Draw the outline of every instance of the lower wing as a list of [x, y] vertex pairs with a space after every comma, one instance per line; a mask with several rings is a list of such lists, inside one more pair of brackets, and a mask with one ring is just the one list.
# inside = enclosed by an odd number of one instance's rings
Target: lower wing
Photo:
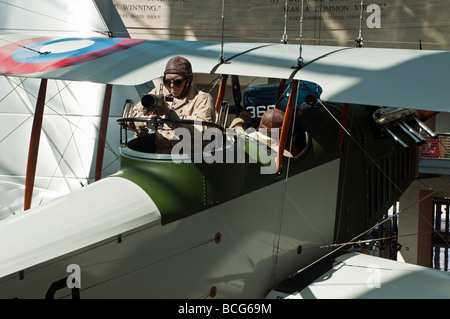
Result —
[[450, 273], [438, 270], [359, 253], [347, 252], [340, 252], [330, 255], [281, 283], [270, 291], [266, 298], [271, 299], [368, 299], [429, 299], [450, 298]]

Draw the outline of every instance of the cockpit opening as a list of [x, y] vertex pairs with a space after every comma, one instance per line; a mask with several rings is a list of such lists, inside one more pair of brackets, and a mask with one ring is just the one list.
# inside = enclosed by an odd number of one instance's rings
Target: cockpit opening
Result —
[[[240, 147], [251, 144], [257, 145], [259, 150], [275, 156], [278, 151], [278, 143], [280, 136], [281, 127], [284, 121], [284, 109], [286, 109], [286, 99], [289, 95], [290, 86], [287, 82], [284, 93], [279, 97], [280, 101], [276, 102], [277, 96], [276, 92], [278, 85], [272, 84], [253, 87], [244, 89], [244, 106], [239, 108], [239, 112], [228, 113], [234, 106], [229, 106], [226, 101], [221, 101], [215, 123], [211, 122], [181, 119], [171, 119], [159, 116], [143, 117], [135, 117], [132, 111], [134, 104], [132, 100], [126, 100], [121, 118], [117, 122], [121, 125], [120, 136], [120, 145], [136, 152], [158, 155], [164, 155], [158, 151], [157, 144], [158, 135], [169, 126], [174, 132], [173, 140], [177, 140], [169, 152], [163, 154], [180, 155], [191, 157], [196, 154], [213, 155], [218, 152], [235, 151]], [[315, 104], [321, 92], [320, 87], [312, 83], [302, 83], [305, 87], [300, 87], [296, 102], [294, 115], [289, 124], [290, 128], [285, 145], [283, 155], [296, 160], [302, 158], [309, 148], [310, 142], [310, 136], [301, 121], [302, 107], [310, 107]], [[141, 100], [141, 104], [149, 110], [153, 111], [165, 103], [165, 98], [150, 94], [146, 94]], [[262, 122], [263, 116], [268, 117], [272, 116], [269, 125]], [[235, 124], [241, 120], [239, 130]], [[272, 114], [278, 114], [275, 119]], [[167, 156], [158, 156], [162, 159]], [[253, 104], [262, 104], [257, 106]]]

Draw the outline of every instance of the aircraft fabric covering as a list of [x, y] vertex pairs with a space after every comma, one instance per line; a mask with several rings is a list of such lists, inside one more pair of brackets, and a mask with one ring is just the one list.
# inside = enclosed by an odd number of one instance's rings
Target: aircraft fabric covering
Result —
[[27, 37], [16, 35], [3, 35], [0, 39], [0, 74], [30, 77], [84, 81], [122, 85], [138, 85], [162, 76], [168, 57], [182, 55], [191, 61], [194, 73], [223, 74], [309, 81], [318, 84], [323, 90], [322, 99], [332, 102], [387, 106], [448, 112], [449, 91], [446, 86], [450, 61], [450, 51], [436, 51], [320, 46], [302, 46], [302, 65], [298, 64], [299, 52], [298, 45], [288, 44], [253, 43], [224, 43], [225, 62], [219, 61], [222, 44], [215, 42], [146, 40], [111, 38], [55, 38]]

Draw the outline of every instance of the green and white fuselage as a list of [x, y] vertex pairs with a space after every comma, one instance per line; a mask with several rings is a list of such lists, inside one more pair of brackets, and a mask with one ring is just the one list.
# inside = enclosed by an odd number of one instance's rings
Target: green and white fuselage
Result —
[[[68, 276], [68, 265], [79, 265], [81, 277], [79, 294], [84, 298], [92, 297], [113, 298], [203, 298], [212, 294], [220, 298], [263, 298], [270, 289], [300, 268], [304, 267], [330, 252], [330, 248], [321, 247], [350, 239], [378, 219], [383, 212], [381, 205], [377, 211], [365, 210], [368, 202], [355, 202], [356, 196], [370, 189], [370, 180], [360, 178], [370, 165], [373, 158], [404, 151], [393, 139], [378, 136], [358, 125], [353, 125], [352, 138], [344, 138], [344, 144], [353, 156], [339, 150], [337, 140], [339, 125], [330, 117], [324, 117], [324, 108], [310, 107], [302, 110], [301, 122], [311, 138], [301, 158], [284, 157], [281, 173], [261, 174], [261, 169], [268, 166], [252, 158], [255, 147], [259, 153], [267, 150], [244, 135], [237, 135], [245, 144], [245, 159], [244, 163], [208, 161], [210, 154], [193, 154], [191, 160], [177, 161], [170, 155], [152, 154], [132, 149], [139, 139], [133, 139], [121, 148], [121, 168], [116, 174], [56, 200], [51, 204], [23, 214], [0, 225], [5, 236], [14, 234], [16, 225], [22, 229], [26, 223], [30, 229], [41, 229], [31, 237], [20, 237], [20, 250], [6, 250], [2, 260], [11, 263], [11, 269], [26, 269], [20, 274], [16, 271], [10, 274], [7, 267], [2, 268], [0, 297], [34, 298], [45, 297], [70, 297], [74, 292], [65, 285], [55, 290], [55, 284]], [[365, 107], [357, 106], [348, 121], [361, 124], [370, 119], [370, 113]], [[362, 139], [367, 150], [372, 150], [370, 156], [356, 144], [359, 135]], [[389, 205], [394, 198], [391, 192], [383, 206]], [[50, 245], [53, 237], [58, 237], [60, 245]], [[341, 107], [335, 107], [333, 113], [338, 117], [341, 113]], [[355, 218], [367, 221], [363, 224], [350, 222]], [[232, 147], [225, 148], [225, 153], [238, 151]]]

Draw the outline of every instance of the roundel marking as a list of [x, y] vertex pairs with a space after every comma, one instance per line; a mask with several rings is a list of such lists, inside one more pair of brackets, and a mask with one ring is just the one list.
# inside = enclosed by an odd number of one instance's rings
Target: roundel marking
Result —
[[19, 41], [0, 47], [0, 63], [0, 73], [7, 75], [33, 74], [32, 73], [49, 71], [86, 62], [125, 50], [145, 41], [141, 40], [117, 38], [70, 38], [58, 39], [42, 37], [38, 37]]

